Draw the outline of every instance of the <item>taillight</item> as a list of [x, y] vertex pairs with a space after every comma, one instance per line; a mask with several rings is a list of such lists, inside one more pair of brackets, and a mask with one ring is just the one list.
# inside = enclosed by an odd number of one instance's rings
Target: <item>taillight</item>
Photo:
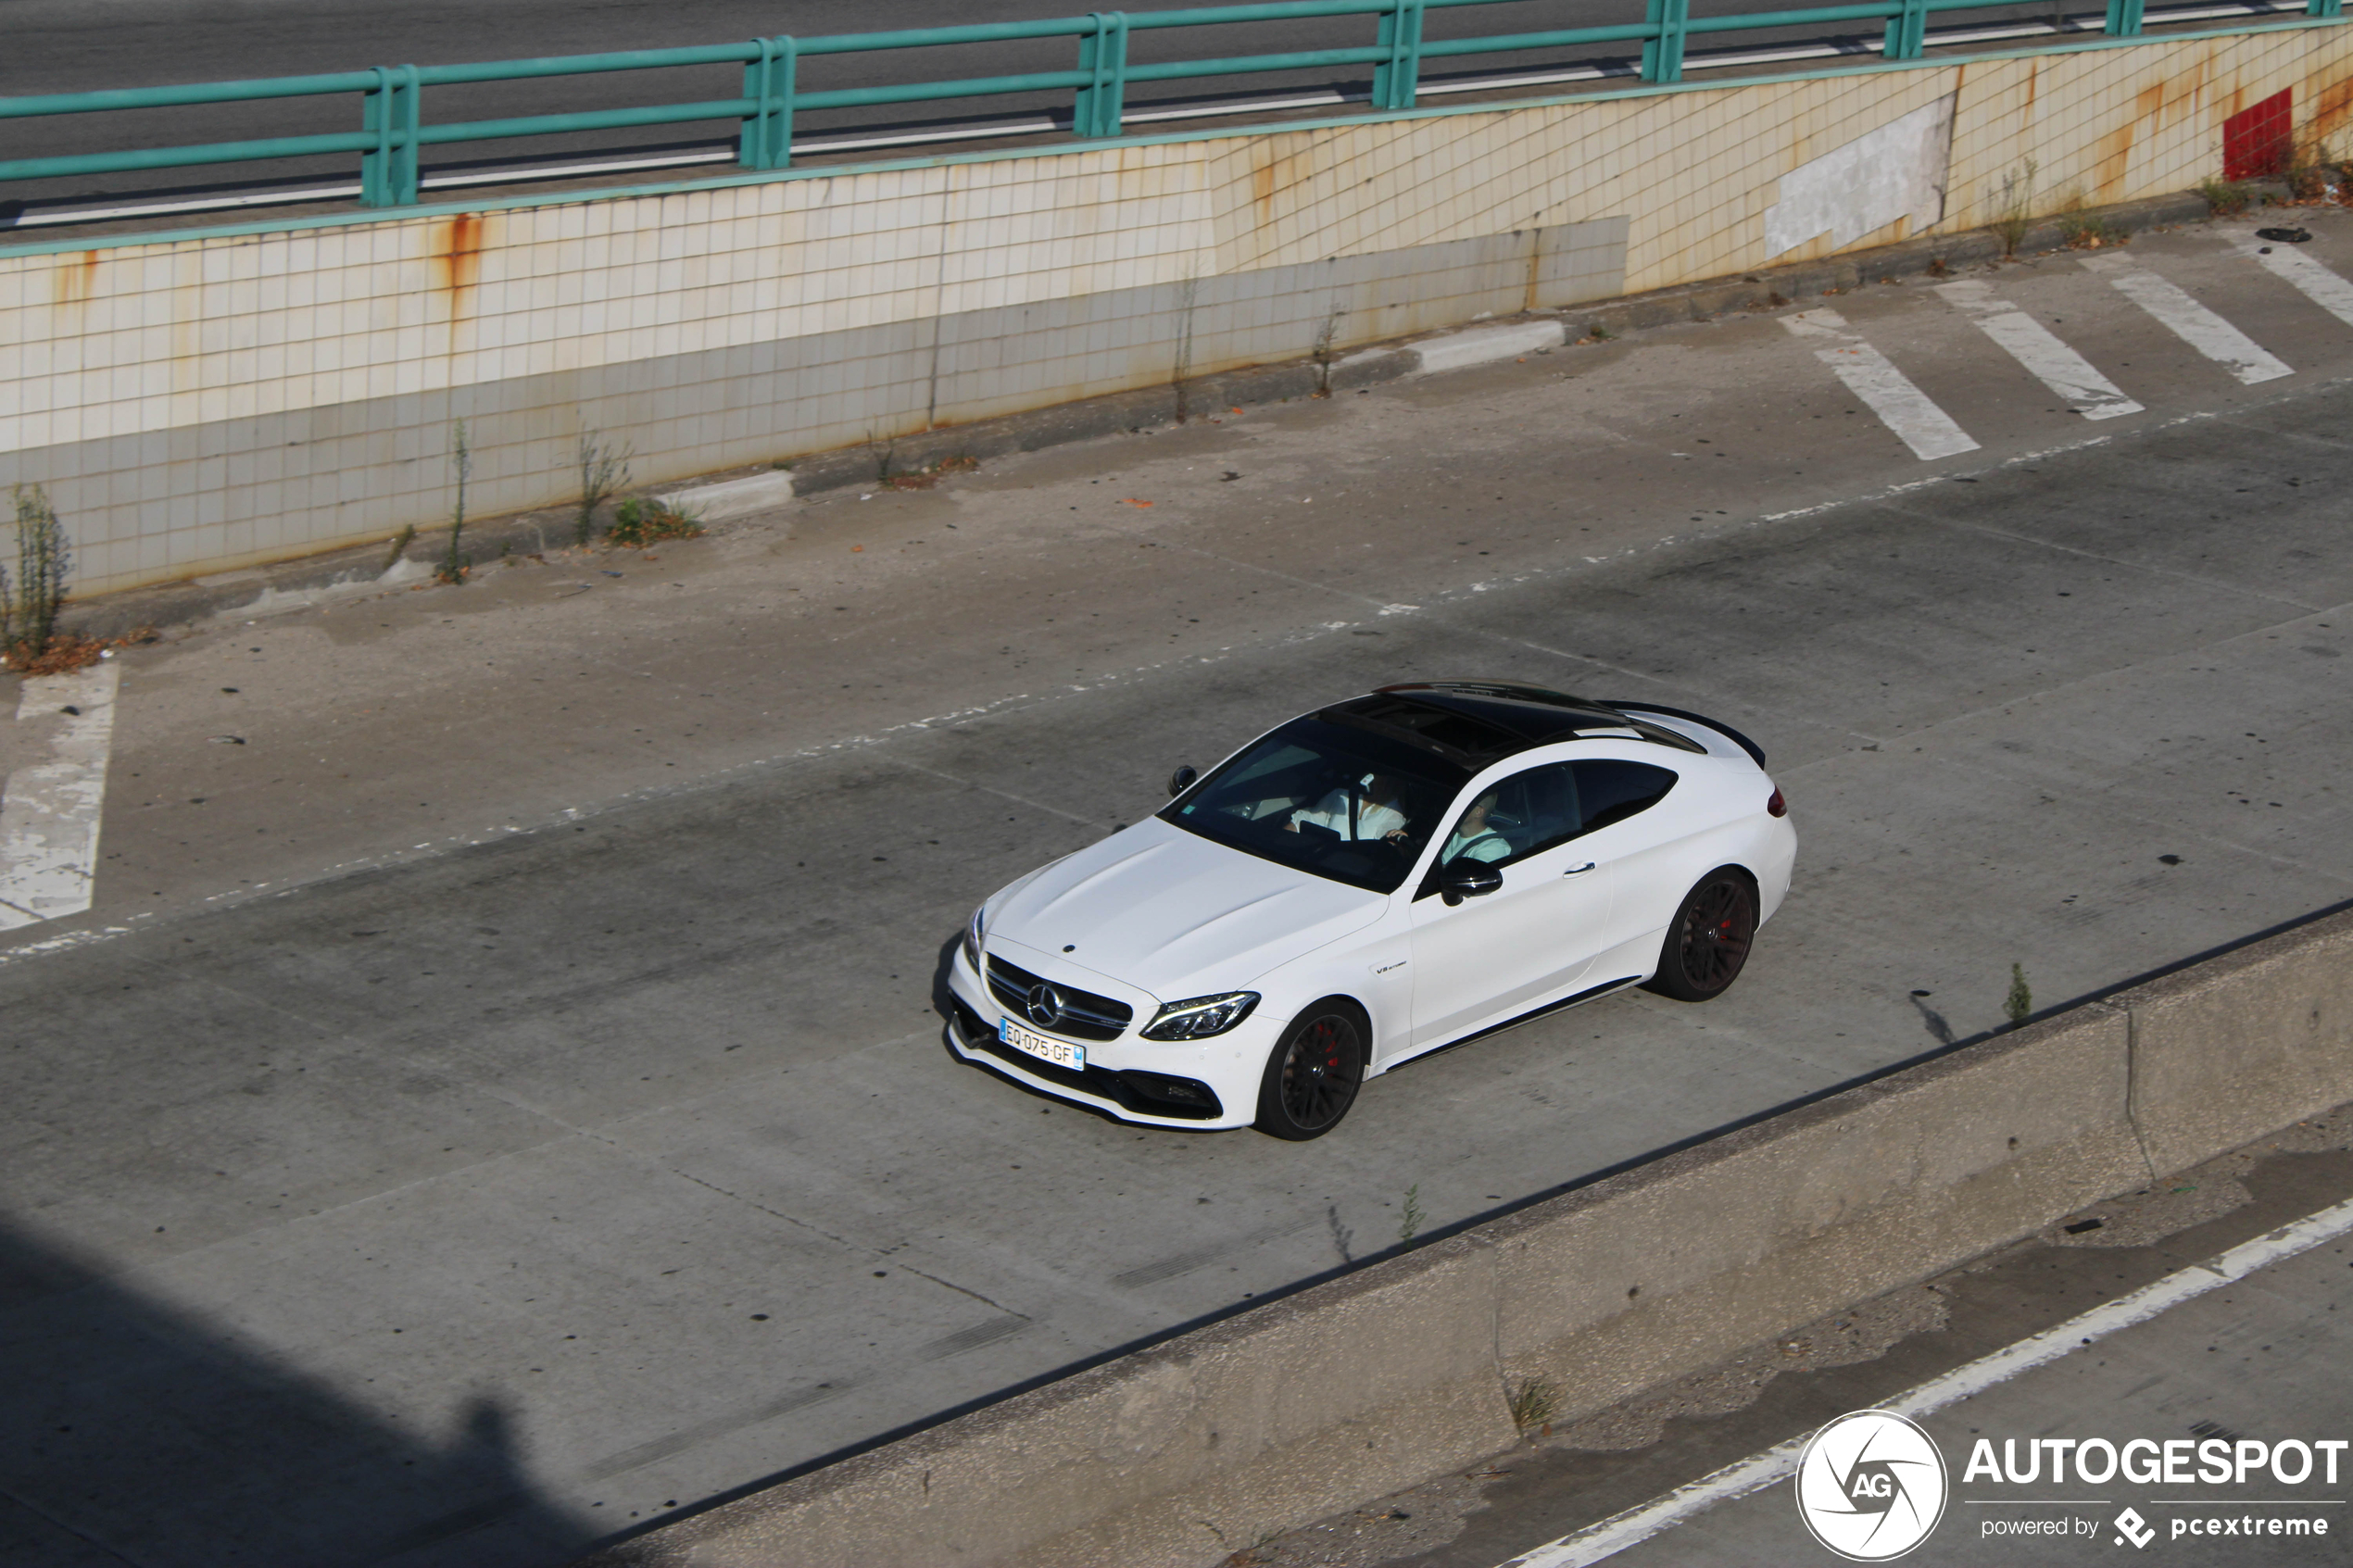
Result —
[[1767, 802], [1766, 809], [1768, 814], [1776, 819], [1785, 817], [1788, 809], [1787, 803], [1781, 791], [1777, 786]]

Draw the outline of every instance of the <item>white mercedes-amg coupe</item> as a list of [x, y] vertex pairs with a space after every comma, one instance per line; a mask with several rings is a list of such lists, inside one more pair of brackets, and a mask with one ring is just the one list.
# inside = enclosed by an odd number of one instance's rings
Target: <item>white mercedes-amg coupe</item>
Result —
[[1035, 1089], [1139, 1123], [1189, 1128], [1255, 1126], [1283, 1139], [1315, 1138], [1343, 1119], [1364, 1082], [1413, 1057], [1632, 985], [1696, 1003], [1730, 987], [1790, 884], [1795, 837], [1760, 748], [1726, 724], [1645, 703], [1592, 701], [1508, 682], [1445, 681], [1390, 686], [1300, 717], [1260, 737], [1203, 775], [1179, 768], [1164, 810], [1014, 881], [975, 912], [950, 969], [955, 1051]]

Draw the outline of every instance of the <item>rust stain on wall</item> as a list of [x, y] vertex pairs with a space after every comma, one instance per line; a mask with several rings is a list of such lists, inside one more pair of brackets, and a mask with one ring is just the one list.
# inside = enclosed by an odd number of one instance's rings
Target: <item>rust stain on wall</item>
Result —
[[[1257, 219], [1261, 225], [1272, 224], [1277, 218], [1277, 199], [1311, 177], [1314, 171], [1313, 144], [1301, 144], [1301, 137], [1267, 137], [1258, 151], [1252, 166], [1253, 194]], [[1286, 144], [1297, 149], [1287, 153], [1277, 150]]]
[[2307, 78], [2300, 96], [2312, 106], [2310, 116], [2300, 136], [2301, 144], [2317, 149], [2345, 128], [2348, 119], [2353, 118], [2353, 77], [2328, 82], [2322, 72]]
[[67, 256], [60, 256], [52, 267], [52, 284], [53, 303], [58, 307], [85, 305], [95, 294], [99, 264], [99, 253], [94, 249]]
[[2095, 199], [2102, 204], [2121, 199], [2120, 193], [2127, 188], [2130, 155], [2135, 142], [2141, 120], [2134, 119], [2101, 137], [2096, 144], [2094, 166], [2094, 179], [2097, 194]]
[[2190, 61], [2186, 67], [2165, 80], [2160, 125], [2169, 129], [2189, 120], [2198, 113], [2209, 89], [2212, 63], [2211, 55], [2200, 55]]
[[2095, 145], [2092, 169], [2093, 200], [2102, 203], [2122, 200], [2132, 194], [2131, 154], [2145, 136], [2153, 136], [2194, 115], [2208, 92], [2209, 60], [2203, 56], [2191, 58], [2180, 69], [2139, 88], [2134, 95], [2133, 118], [2100, 137]]
[[461, 214], [443, 223], [436, 223], [431, 237], [431, 253], [435, 286], [449, 295], [452, 322], [463, 317], [471, 306], [471, 292], [478, 283], [484, 219], [479, 214]]

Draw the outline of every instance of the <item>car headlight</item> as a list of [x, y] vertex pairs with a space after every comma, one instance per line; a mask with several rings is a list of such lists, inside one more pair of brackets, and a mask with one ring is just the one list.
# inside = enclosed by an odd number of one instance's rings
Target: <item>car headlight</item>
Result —
[[1156, 1040], [1194, 1040], [1224, 1033], [1244, 1021], [1260, 999], [1260, 993], [1242, 991], [1198, 997], [1162, 1006], [1150, 1024], [1140, 1032], [1142, 1037]]
[[984, 909], [976, 909], [967, 924], [963, 936], [963, 949], [965, 959], [976, 973], [980, 972], [982, 962], [983, 922]]

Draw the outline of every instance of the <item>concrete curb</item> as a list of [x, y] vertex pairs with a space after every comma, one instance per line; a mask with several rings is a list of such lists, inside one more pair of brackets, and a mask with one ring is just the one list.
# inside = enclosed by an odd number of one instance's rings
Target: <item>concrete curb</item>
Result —
[[795, 496], [793, 475], [786, 470], [769, 470], [736, 479], [661, 492], [655, 498], [661, 503], [705, 523], [730, 520], [784, 507]]
[[[1705, 283], [1684, 285], [1531, 317], [1458, 329], [1320, 362], [1313, 359], [1265, 366], [1085, 400], [799, 458], [790, 467], [722, 475], [657, 493], [712, 523], [777, 510], [795, 498], [922, 470], [953, 458], [990, 458], [1100, 437], [1166, 428], [1215, 411], [1353, 391], [1394, 380], [1512, 358], [1593, 335], [1613, 337], [1648, 327], [1774, 307], [1797, 299], [2003, 255], [1997, 235], [1972, 230]], [[327, 591], [359, 592], [423, 581], [440, 555], [440, 530], [420, 533], [397, 561], [389, 560], [385, 540], [274, 564], [105, 596], [68, 606], [66, 625], [83, 635], [114, 636], [140, 627], [182, 624], [249, 608], [263, 613]], [[561, 508], [470, 522], [466, 535], [477, 561], [503, 553], [546, 554], [573, 546], [573, 527]], [[2188, 194], [2085, 210], [2081, 216], [2131, 231], [2203, 220], [2209, 214], [2203, 196]], [[2017, 246], [2021, 255], [2065, 248], [2065, 225], [2052, 220], [2030, 227]]]
[[2353, 909], [1766, 1120], [612, 1547], [587, 1561], [595, 1568], [781, 1568], [851, 1562], [1202, 1568], [1257, 1540], [1498, 1452], [1514, 1441], [1513, 1392], [1542, 1384], [1556, 1420], [1576, 1420], [1834, 1310], [1922, 1279], [2032, 1234], [2061, 1217], [2353, 1098]]

